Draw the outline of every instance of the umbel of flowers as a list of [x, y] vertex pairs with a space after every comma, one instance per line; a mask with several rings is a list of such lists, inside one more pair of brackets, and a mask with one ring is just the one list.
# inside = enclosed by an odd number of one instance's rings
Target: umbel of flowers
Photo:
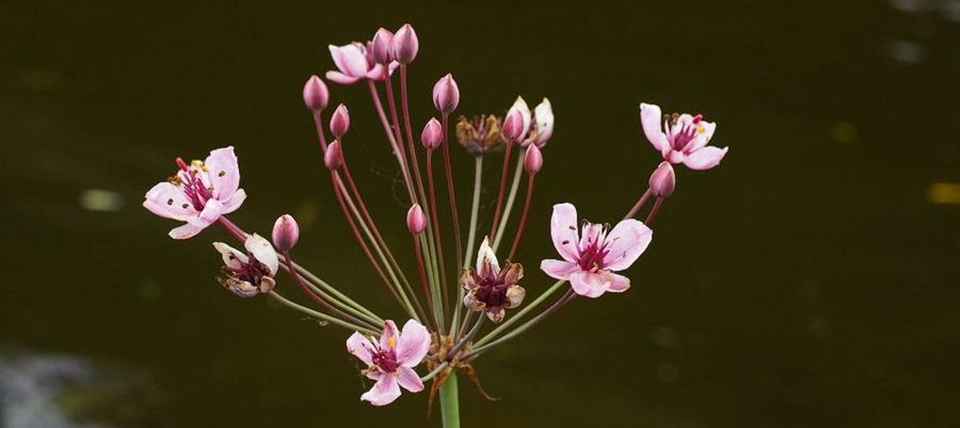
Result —
[[[546, 97], [532, 111], [521, 96], [503, 114], [454, 115], [460, 102], [459, 86], [451, 73], [441, 76], [433, 87], [434, 117], [414, 117], [409, 107], [408, 76], [419, 51], [419, 37], [409, 24], [394, 32], [380, 28], [368, 42], [328, 46], [335, 69], [326, 73], [326, 80], [342, 85], [366, 87], [388, 150], [394, 155], [409, 206], [405, 221], [410, 238], [389, 243], [380, 225], [397, 225], [402, 219], [377, 219], [352, 173], [348, 156], [360, 149], [348, 143], [352, 117], [342, 103], [327, 117], [330, 94], [323, 79], [312, 75], [303, 88], [303, 101], [312, 114], [317, 129], [318, 156], [328, 170], [335, 201], [367, 262], [397, 306], [387, 312], [374, 311], [294, 260], [293, 252], [300, 237], [299, 225], [291, 215], [279, 216], [270, 234], [273, 244], [257, 234], [250, 233], [226, 217], [241, 207], [247, 195], [240, 187], [240, 167], [232, 146], [213, 150], [205, 160], [185, 161], [177, 157], [174, 174], [148, 191], [142, 206], [159, 216], [183, 222], [168, 233], [174, 239], [189, 239], [216, 223], [247, 251], [241, 251], [221, 242], [212, 243], [224, 262], [218, 280], [223, 287], [244, 299], [265, 295], [285, 306], [346, 329], [346, 350], [363, 363], [362, 375], [374, 382], [359, 398], [379, 407], [395, 401], [404, 390], [416, 394], [429, 382], [429, 403], [438, 394], [444, 427], [459, 427], [458, 373], [480, 385], [472, 363], [491, 349], [521, 335], [578, 296], [590, 298], [627, 291], [631, 284], [627, 273], [652, 242], [652, 225], [665, 200], [676, 191], [675, 163], [698, 171], [717, 166], [728, 151], [708, 145], [717, 127], [699, 115], [663, 114], [657, 105], [640, 105], [640, 120], [645, 137], [664, 159], [650, 175], [649, 187], [614, 227], [581, 219], [572, 203], [556, 203], [550, 221], [550, 236], [558, 255], [539, 260], [540, 272], [529, 273], [515, 256], [525, 231], [536, 179], [544, 166], [544, 151], [554, 135], [554, 113]], [[457, 183], [452, 172], [452, 156], [473, 157], [473, 182]], [[496, 187], [492, 219], [480, 219], [481, 190], [485, 184]], [[397, 252], [412, 252], [416, 264], [407, 267], [398, 262]], [[485, 177], [485, 162], [493, 161], [493, 177]], [[641, 222], [638, 215], [652, 198], [653, 204]], [[286, 296], [297, 291], [305, 300], [298, 303]], [[453, 141], [463, 148], [463, 154], [454, 155]], [[277, 280], [281, 271], [290, 279], [287, 283]], [[405, 319], [401, 331], [393, 319]], [[552, 285], [543, 285], [547, 276], [556, 280]], [[450, 218], [439, 216], [441, 204]]]

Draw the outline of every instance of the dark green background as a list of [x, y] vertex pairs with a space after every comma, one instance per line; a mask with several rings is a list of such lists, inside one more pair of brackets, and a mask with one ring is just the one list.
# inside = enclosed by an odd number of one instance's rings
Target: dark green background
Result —
[[[527, 267], [526, 287], [532, 294], [553, 283], [535, 268], [542, 257], [554, 257], [547, 226], [551, 204], [569, 200], [593, 221], [614, 221], [634, 202], [659, 158], [640, 132], [637, 104], [655, 101], [669, 111], [701, 112], [719, 124], [713, 143], [731, 149], [720, 167], [704, 173], [678, 168], [678, 190], [661, 212], [653, 245], [629, 272], [635, 286], [627, 294], [576, 300], [537, 330], [487, 355], [475, 365], [487, 390], [503, 400], [486, 402], [469, 383], [461, 382], [464, 426], [825, 427], [943, 427], [960, 425], [959, 205], [930, 203], [931, 184], [960, 182], [958, 27], [950, 1], [689, 1], [621, 2], [515, 2], [406, 5], [395, 2], [5, 2], [0, 8], [0, 122], [4, 280], [0, 281], [0, 343], [139, 365], [153, 374], [165, 399], [151, 426], [436, 426], [425, 419], [425, 395], [407, 396], [388, 408], [374, 409], [357, 400], [362, 391], [355, 360], [344, 351], [345, 331], [317, 326], [262, 299], [240, 300], [213, 281], [220, 260], [208, 242], [228, 238], [214, 227], [187, 243], [165, 237], [174, 223], [153, 217], [139, 206], [144, 191], [174, 171], [174, 157], [203, 157], [211, 148], [236, 145], [249, 200], [232, 218], [246, 229], [267, 233], [277, 215], [290, 211], [304, 220], [299, 259], [387, 315], [393, 308], [349, 234], [335, 204], [300, 94], [305, 78], [333, 68], [326, 46], [370, 38], [378, 27], [414, 23], [422, 44], [410, 81], [415, 122], [421, 125], [432, 111], [428, 93], [438, 76], [453, 71], [462, 91], [461, 113], [503, 112], [518, 93], [533, 103], [548, 95], [557, 117], [520, 259]], [[352, 167], [395, 248], [408, 248], [396, 174], [364, 87], [331, 87], [333, 100], [350, 105], [354, 124], [345, 145]], [[118, 192], [123, 204], [117, 212], [85, 211], [78, 201], [88, 188]], [[454, 150], [461, 195], [469, 195], [470, 158]], [[488, 209], [493, 180], [485, 188]]]

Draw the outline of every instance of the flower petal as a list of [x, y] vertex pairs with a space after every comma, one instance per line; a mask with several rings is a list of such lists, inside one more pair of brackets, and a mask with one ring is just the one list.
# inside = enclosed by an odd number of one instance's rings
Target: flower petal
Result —
[[400, 386], [409, 391], [415, 393], [423, 390], [424, 386], [419, 376], [412, 368], [406, 367], [398, 367], [396, 377]]
[[249, 262], [247, 255], [222, 242], [214, 242], [213, 245], [217, 251], [221, 253], [225, 265], [232, 269], [240, 269], [242, 265]]
[[231, 213], [240, 208], [247, 196], [243, 189], [238, 189], [230, 198], [224, 201], [220, 201], [223, 203], [223, 214], [227, 214]]
[[358, 77], [351, 77], [337, 71], [327, 71], [325, 75], [326, 79], [333, 82], [343, 85], [348, 85], [352, 84], [356, 82], [361, 79]]
[[218, 220], [222, 212], [222, 204], [214, 199], [210, 199], [206, 204], [199, 216], [188, 219], [186, 224], [173, 229], [169, 232], [169, 236], [174, 239], [187, 239], [196, 235], [201, 231], [214, 222]]
[[570, 262], [575, 262], [579, 256], [577, 224], [577, 212], [575, 206], [569, 203], [563, 203], [554, 205], [551, 221], [551, 235], [554, 246], [562, 258]]
[[583, 251], [589, 246], [593, 244], [599, 244], [603, 242], [603, 231], [604, 225], [586, 222], [581, 228], [581, 238], [579, 244], [580, 253], [583, 254]]
[[396, 352], [397, 363], [404, 367], [414, 367], [420, 363], [426, 355], [431, 344], [431, 337], [429, 332], [425, 326], [410, 318], [405, 324], [398, 340]]
[[495, 254], [489, 244], [489, 238], [485, 237], [479, 249], [476, 264], [476, 271], [478, 276], [482, 278], [492, 278], [500, 272], [500, 266]]
[[240, 174], [237, 157], [234, 152], [234, 148], [231, 146], [213, 150], [204, 162], [212, 189], [212, 194], [214, 198], [222, 202], [232, 197], [239, 187], [240, 178]]
[[661, 127], [662, 112], [659, 106], [652, 104], [640, 103], [641, 122], [644, 133], [649, 142], [658, 150], [662, 151], [664, 147], [669, 145], [666, 135]]
[[595, 298], [600, 296], [610, 289], [611, 282], [606, 280], [602, 274], [582, 271], [578, 271], [570, 275], [570, 283], [574, 291], [578, 294], [585, 297]]
[[691, 153], [696, 151], [706, 146], [709, 142], [716, 129], [716, 123], [701, 121], [699, 125], [703, 127], [703, 132], [701, 132], [684, 148], [684, 152]]
[[600, 273], [604, 276], [604, 280], [609, 282], [609, 292], [614, 292], [618, 293], [626, 291], [630, 288], [630, 279], [622, 275], [610, 272], [605, 272]]
[[181, 188], [169, 182], [161, 182], [156, 185], [146, 193], [143, 205], [146, 209], [159, 216], [175, 220], [186, 221], [197, 216], [198, 212], [189, 201]]
[[564, 280], [569, 279], [570, 274], [580, 270], [579, 264], [573, 262], [549, 259], [546, 259], [541, 262], [540, 268], [549, 276], [558, 279]]
[[373, 406], [381, 406], [389, 404], [396, 400], [400, 396], [401, 392], [396, 376], [388, 375], [382, 375], [370, 390], [360, 396], [361, 400], [370, 402]]
[[606, 247], [608, 251], [604, 259], [604, 268], [613, 271], [619, 271], [629, 268], [645, 250], [652, 240], [652, 230], [640, 221], [633, 219], [627, 219], [618, 223], [608, 234], [606, 238]]
[[346, 341], [346, 345], [348, 352], [360, 359], [362, 362], [368, 366], [373, 366], [373, 354], [375, 351], [375, 345], [365, 336], [358, 332], [354, 332]]
[[278, 272], [279, 266], [278, 256], [272, 245], [266, 239], [259, 235], [254, 233], [245, 240], [244, 245], [247, 250], [252, 254], [255, 259], [266, 266], [269, 270], [271, 276]]
[[726, 147], [722, 149], [711, 146], [704, 147], [688, 155], [683, 161], [684, 164], [691, 169], [696, 170], [708, 170], [718, 165], [728, 151]]
[[386, 320], [384, 323], [384, 329], [379, 341], [379, 346], [381, 350], [394, 349], [397, 344], [397, 338], [398, 330], [394, 321], [390, 320]]

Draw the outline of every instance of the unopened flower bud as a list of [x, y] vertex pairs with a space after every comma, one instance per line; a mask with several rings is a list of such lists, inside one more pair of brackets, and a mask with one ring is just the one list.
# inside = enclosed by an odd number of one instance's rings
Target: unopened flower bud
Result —
[[344, 104], [339, 104], [330, 119], [330, 129], [332, 134], [339, 139], [347, 132], [350, 126], [350, 119], [348, 110]]
[[440, 122], [436, 118], [432, 118], [425, 126], [421, 135], [421, 139], [423, 146], [429, 150], [437, 149], [442, 143], [442, 127]]
[[342, 154], [340, 143], [337, 139], [328, 146], [326, 151], [324, 154], [324, 162], [327, 167], [332, 170], [339, 168], [342, 164], [343, 159]]
[[543, 160], [541, 151], [536, 144], [531, 144], [527, 147], [523, 162], [524, 168], [529, 174], [536, 174], [542, 168]]
[[390, 31], [384, 28], [380, 28], [374, 36], [371, 43], [371, 50], [374, 61], [379, 64], [387, 65], [394, 60], [391, 47], [395, 35]]
[[651, 175], [649, 181], [650, 188], [653, 195], [659, 197], [668, 197], [674, 192], [676, 181], [674, 169], [670, 163], [665, 161], [661, 163], [655, 171]]
[[516, 118], [510, 120], [516, 120], [517, 116], [519, 119], [519, 130], [510, 130], [513, 134], [509, 137], [512, 141], [520, 143], [524, 141], [524, 139], [529, 131], [531, 126], [531, 113], [527, 104], [522, 97], [518, 97], [512, 107], [508, 110], [507, 117], [509, 120], [512, 115]]
[[276, 249], [282, 253], [289, 251], [297, 244], [299, 236], [299, 226], [293, 217], [288, 214], [280, 216], [276, 221], [272, 233], [273, 244]]
[[317, 111], [325, 109], [327, 107], [329, 99], [329, 92], [325, 83], [317, 76], [313, 74], [306, 83], [303, 89], [303, 98], [306, 105], [310, 110]]
[[418, 38], [413, 28], [410, 24], [405, 24], [396, 32], [391, 43], [393, 59], [402, 64], [408, 64], [412, 62], [417, 55], [419, 48], [419, 43]]
[[450, 114], [458, 107], [460, 98], [460, 92], [457, 83], [449, 73], [437, 81], [433, 89], [433, 100], [435, 108], [443, 114]]
[[516, 109], [511, 109], [504, 119], [501, 132], [507, 141], [515, 143], [519, 141], [522, 136], [523, 128], [523, 120], [521, 112]]
[[419, 204], [414, 204], [408, 211], [406, 219], [408, 230], [414, 235], [422, 233], [426, 227], [426, 219], [423, 211]]

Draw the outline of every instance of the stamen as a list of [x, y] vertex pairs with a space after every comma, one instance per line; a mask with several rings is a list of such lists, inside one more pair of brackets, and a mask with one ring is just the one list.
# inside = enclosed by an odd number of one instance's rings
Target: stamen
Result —
[[188, 166], [182, 158], [178, 157], [177, 159], [176, 157], [176, 163], [179, 169], [183, 171], [187, 171], [189, 169]]

